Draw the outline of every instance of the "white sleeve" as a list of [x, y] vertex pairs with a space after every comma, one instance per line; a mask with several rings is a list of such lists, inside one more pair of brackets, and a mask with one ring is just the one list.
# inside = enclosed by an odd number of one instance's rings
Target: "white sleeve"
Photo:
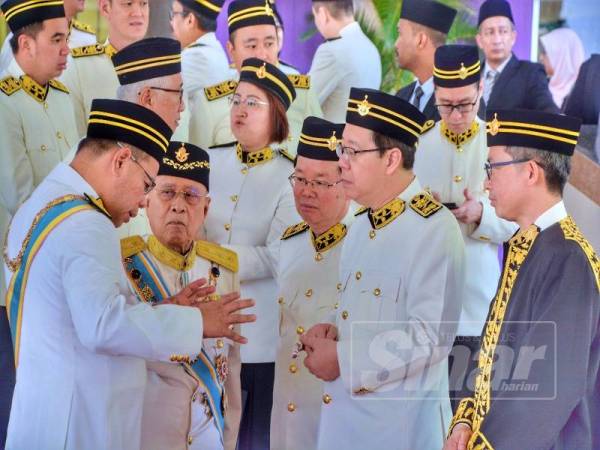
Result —
[[481, 194], [478, 199], [482, 205], [482, 214], [479, 226], [475, 228], [469, 237], [473, 239], [488, 242], [492, 242], [497, 244], [501, 244], [506, 241], [517, 231], [518, 227], [516, 223], [502, 219], [497, 216], [494, 208], [491, 204], [487, 195]]
[[339, 83], [339, 79], [344, 75], [340, 73], [340, 67], [337, 67], [335, 55], [322, 44], [317, 50], [313, 59], [309, 73], [311, 78], [311, 85], [318, 97], [319, 103], [322, 105], [335, 89]]
[[[169, 361], [172, 354], [195, 355], [201, 351], [203, 334], [202, 317], [199, 309], [172, 305], [153, 307], [148, 304], [137, 302], [129, 292], [121, 260], [118, 238], [112, 223], [96, 212], [81, 212], [72, 217], [68, 221], [56, 228], [45, 245], [54, 246], [51, 250], [59, 256], [56, 262], [61, 269], [63, 288], [76, 333], [82, 344], [91, 351], [108, 354], [135, 356], [149, 360]], [[70, 243], [66, 249], [64, 242]]]

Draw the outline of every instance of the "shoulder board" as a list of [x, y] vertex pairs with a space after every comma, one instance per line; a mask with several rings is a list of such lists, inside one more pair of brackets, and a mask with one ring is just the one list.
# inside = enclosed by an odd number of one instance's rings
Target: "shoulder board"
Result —
[[427, 218], [431, 216], [437, 212], [442, 209], [442, 204], [438, 202], [432, 197], [428, 194], [424, 192], [416, 195], [411, 199], [410, 206], [413, 210], [423, 217]]
[[96, 45], [91, 45], [80, 47], [78, 47], [71, 49], [71, 55], [73, 58], [77, 58], [91, 56], [105, 54], [105, 47], [101, 44], [94, 44]]
[[96, 32], [93, 27], [87, 24], [74, 19], [71, 22], [73, 28], [74, 28], [80, 31], [95, 35], [97, 33]]
[[309, 229], [309, 225], [305, 222], [301, 222], [297, 224], [289, 227], [285, 230], [281, 238], [281, 240], [285, 240], [302, 233]]
[[212, 101], [226, 96], [232, 94], [235, 90], [237, 86], [237, 81], [233, 80], [229, 80], [206, 88], [204, 90], [207, 100]]
[[278, 150], [281, 156], [293, 163], [295, 163], [296, 158], [286, 150], [282, 148], [278, 149]]
[[49, 85], [55, 89], [56, 89], [68, 94], [69, 92], [68, 88], [65, 85], [58, 81], [53, 79], [49, 81]]
[[204, 241], [196, 241], [196, 254], [233, 272], [238, 272], [238, 258], [237, 253], [212, 242]]
[[142, 237], [137, 235], [125, 238], [120, 240], [121, 254], [121, 258], [129, 258], [145, 250], [146, 248], [146, 244]]
[[361, 207], [356, 211], [354, 215], [355, 217], [363, 214], [369, 210], [369, 208], [367, 207]]
[[434, 120], [427, 120], [423, 126], [421, 134], [423, 135], [424, 134], [433, 128], [435, 128], [434, 127], [436, 123]]
[[237, 141], [232, 141], [234, 142], [229, 142], [227, 143], [210, 146], [207, 148], [212, 149], [228, 148], [233, 146], [237, 144]]
[[5, 95], [9, 96], [21, 89], [21, 84], [20, 80], [11, 76], [8, 76], [0, 80], [0, 89]]
[[290, 74], [289, 73], [288, 78], [296, 89], [310, 89], [310, 76], [308, 75], [294, 74]]
[[585, 237], [571, 216], [567, 216], [566, 218], [562, 219], [559, 223], [565, 239], [575, 241], [584, 253], [590, 265], [590, 267], [594, 276], [599, 293], [600, 291], [600, 259], [589, 242]]

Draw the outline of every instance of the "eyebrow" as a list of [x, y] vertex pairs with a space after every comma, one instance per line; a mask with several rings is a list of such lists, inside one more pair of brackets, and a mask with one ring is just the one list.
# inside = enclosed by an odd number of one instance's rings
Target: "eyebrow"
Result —
[[66, 36], [66, 33], [56, 32], [58, 33], [54, 33], [51, 38], [61, 37]]

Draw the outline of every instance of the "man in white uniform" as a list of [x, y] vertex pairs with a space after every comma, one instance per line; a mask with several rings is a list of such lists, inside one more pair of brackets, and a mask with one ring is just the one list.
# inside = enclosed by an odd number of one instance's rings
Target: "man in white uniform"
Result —
[[225, 0], [174, 0], [171, 7], [170, 16], [170, 21], [174, 36], [180, 43], [183, 50], [182, 55], [182, 75], [187, 98], [197, 91], [226, 79], [229, 74], [229, 63], [223, 47], [216, 37], [217, 18]]
[[[227, 50], [239, 76], [243, 61], [253, 56], [278, 66], [278, 54], [277, 37], [274, 14], [268, 0], [237, 0], [230, 3], [228, 10], [229, 38], [227, 45]], [[189, 142], [204, 148], [231, 143], [235, 140], [231, 131], [230, 118], [230, 100], [237, 85], [238, 79], [230, 79], [209, 87], [193, 96], [190, 107]], [[285, 146], [290, 154], [294, 154], [304, 119], [309, 116], [323, 116], [314, 90], [310, 85], [310, 76], [287, 74], [296, 92], [296, 98], [287, 112], [290, 129], [290, 135]]]
[[368, 448], [406, 450], [441, 448], [451, 415], [447, 377], [447, 355], [451, 348], [459, 316], [464, 278], [464, 245], [458, 225], [450, 212], [422, 189], [412, 170], [416, 145], [425, 121], [424, 115], [404, 100], [378, 91], [352, 88], [342, 146], [339, 151], [343, 185], [348, 196], [364, 206], [345, 239], [340, 262], [341, 297], [339, 307], [332, 321], [316, 325], [301, 339], [308, 354], [304, 363], [311, 372], [325, 381], [318, 444], [320, 450], [340, 448], [364, 449]]
[[379, 89], [381, 82], [381, 60], [378, 50], [364, 33], [359, 24], [354, 18], [353, 0], [314, 0], [312, 9], [316, 27], [325, 40], [317, 49], [312, 62], [310, 73], [312, 84], [317, 94], [326, 119], [335, 122], [344, 122], [345, 118], [347, 101], [351, 87], [357, 86], [374, 89]]
[[225, 337], [244, 342], [229, 326], [254, 318], [232, 313], [253, 303], [232, 298], [218, 302], [198, 303], [198, 298], [214, 292], [214, 288], [202, 288], [206, 280], [195, 281], [162, 305], [156, 307], [138, 302], [130, 294], [121, 260], [119, 242], [115, 228], [135, 215], [146, 194], [153, 189], [160, 161], [167, 150], [170, 128], [156, 114], [136, 104], [115, 100], [94, 100], [87, 135], [70, 167], [61, 163], [48, 176], [19, 210], [13, 219], [4, 256], [5, 273], [10, 280], [7, 299], [17, 370], [17, 378], [9, 425], [7, 449], [140, 449], [141, 418], [146, 380], [146, 359], [169, 362], [174, 354], [186, 357], [200, 353], [203, 337]]
[[[68, 42], [70, 48], [74, 48], [87, 45], [94, 45], [97, 41], [95, 31], [91, 26], [75, 19], [76, 14], [84, 10], [85, 3], [81, 0], [64, 0], [65, 15], [69, 23], [69, 29]], [[13, 35], [11, 31], [5, 38], [0, 51], [0, 71], [4, 70], [10, 63], [14, 57], [10, 42]]]
[[98, 0], [99, 10], [108, 23], [108, 37], [104, 44], [90, 45], [72, 49], [68, 67], [61, 79], [71, 92], [78, 132], [80, 138], [85, 136], [86, 126], [92, 100], [96, 98], [115, 98], [115, 93], [119, 84], [111, 59], [119, 50], [145, 37], [148, 28], [149, 14], [148, 0], [131, 0], [126, 2], [111, 0]]
[[271, 450], [316, 449], [322, 399], [323, 383], [306, 369], [297, 358], [296, 348], [300, 335], [314, 325], [321, 322], [334, 311], [339, 293], [338, 272], [342, 244], [347, 233], [347, 225], [342, 222], [348, 209], [348, 201], [341, 184], [336, 147], [341, 141], [344, 126], [313, 117], [305, 119], [300, 139], [294, 172], [290, 177], [294, 193], [296, 208], [304, 221], [289, 227], [283, 235], [279, 250], [277, 276], [279, 288], [278, 301], [280, 305], [279, 332], [280, 339], [275, 364], [275, 382], [271, 420]]
[[[218, 300], [219, 296], [239, 291], [237, 254], [216, 244], [195, 239], [209, 210], [210, 200], [208, 196], [210, 164], [208, 154], [203, 150], [190, 144], [171, 141], [168, 153], [161, 162], [157, 179], [157, 186], [148, 196], [147, 212], [152, 232], [149, 236], [132, 236], [121, 241], [123, 260], [130, 283], [140, 301], [158, 304], [196, 279], [205, 278], [216, 288], [216, 295], [208, 298]], [[142, 422], [142, 448], [147, 450], [182, 449], [235, 449], [241, 409], [240, 366], [239, 350], [229, 340], [205, 338], [201, 354], [175, 364], [160, 362], [148, 362], [148, 385], [146, 389]]]
[[436, 104], [442, 119], [421, 137], [419, 148], [415, 160], [415, 172], [421, 183], [452, 211], [458, 221], [465, 244], [466, 258], [466, 278], [465, 289], [462, 295], [462, 311], [455, 344], [452, 354], [450, 378], [451, 400], [472, 395], [472, 389], [465, 392], [467, 380], [467, 366], [479, 348], [479, 338], [499, 280], [500, 268], [498, 257], [498, 245], [509, 239], [517, 228], [516, 224], [497, 217], [484, 187], [485, 177], [484, 165], [487, 160], [488, 152], [485, 122], [476, 117], [482, 93], [481, 84], [481, 68], [477, 46], [447, 45], [438, 48], [435, 55], [434, 76]]

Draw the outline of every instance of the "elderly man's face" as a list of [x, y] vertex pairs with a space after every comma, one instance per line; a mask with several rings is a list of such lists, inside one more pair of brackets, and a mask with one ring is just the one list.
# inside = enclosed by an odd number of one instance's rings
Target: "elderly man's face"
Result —
[[200, 183], [184, 178], [169, 176], [159, 176], [156, 181], [158, 186], [148, 195], [146, 210], [149, 222], [153, 233], [162, 244], [184, 255], [190, 248], [204, 222], [209, 207], [210, 201], [206, 187]]

